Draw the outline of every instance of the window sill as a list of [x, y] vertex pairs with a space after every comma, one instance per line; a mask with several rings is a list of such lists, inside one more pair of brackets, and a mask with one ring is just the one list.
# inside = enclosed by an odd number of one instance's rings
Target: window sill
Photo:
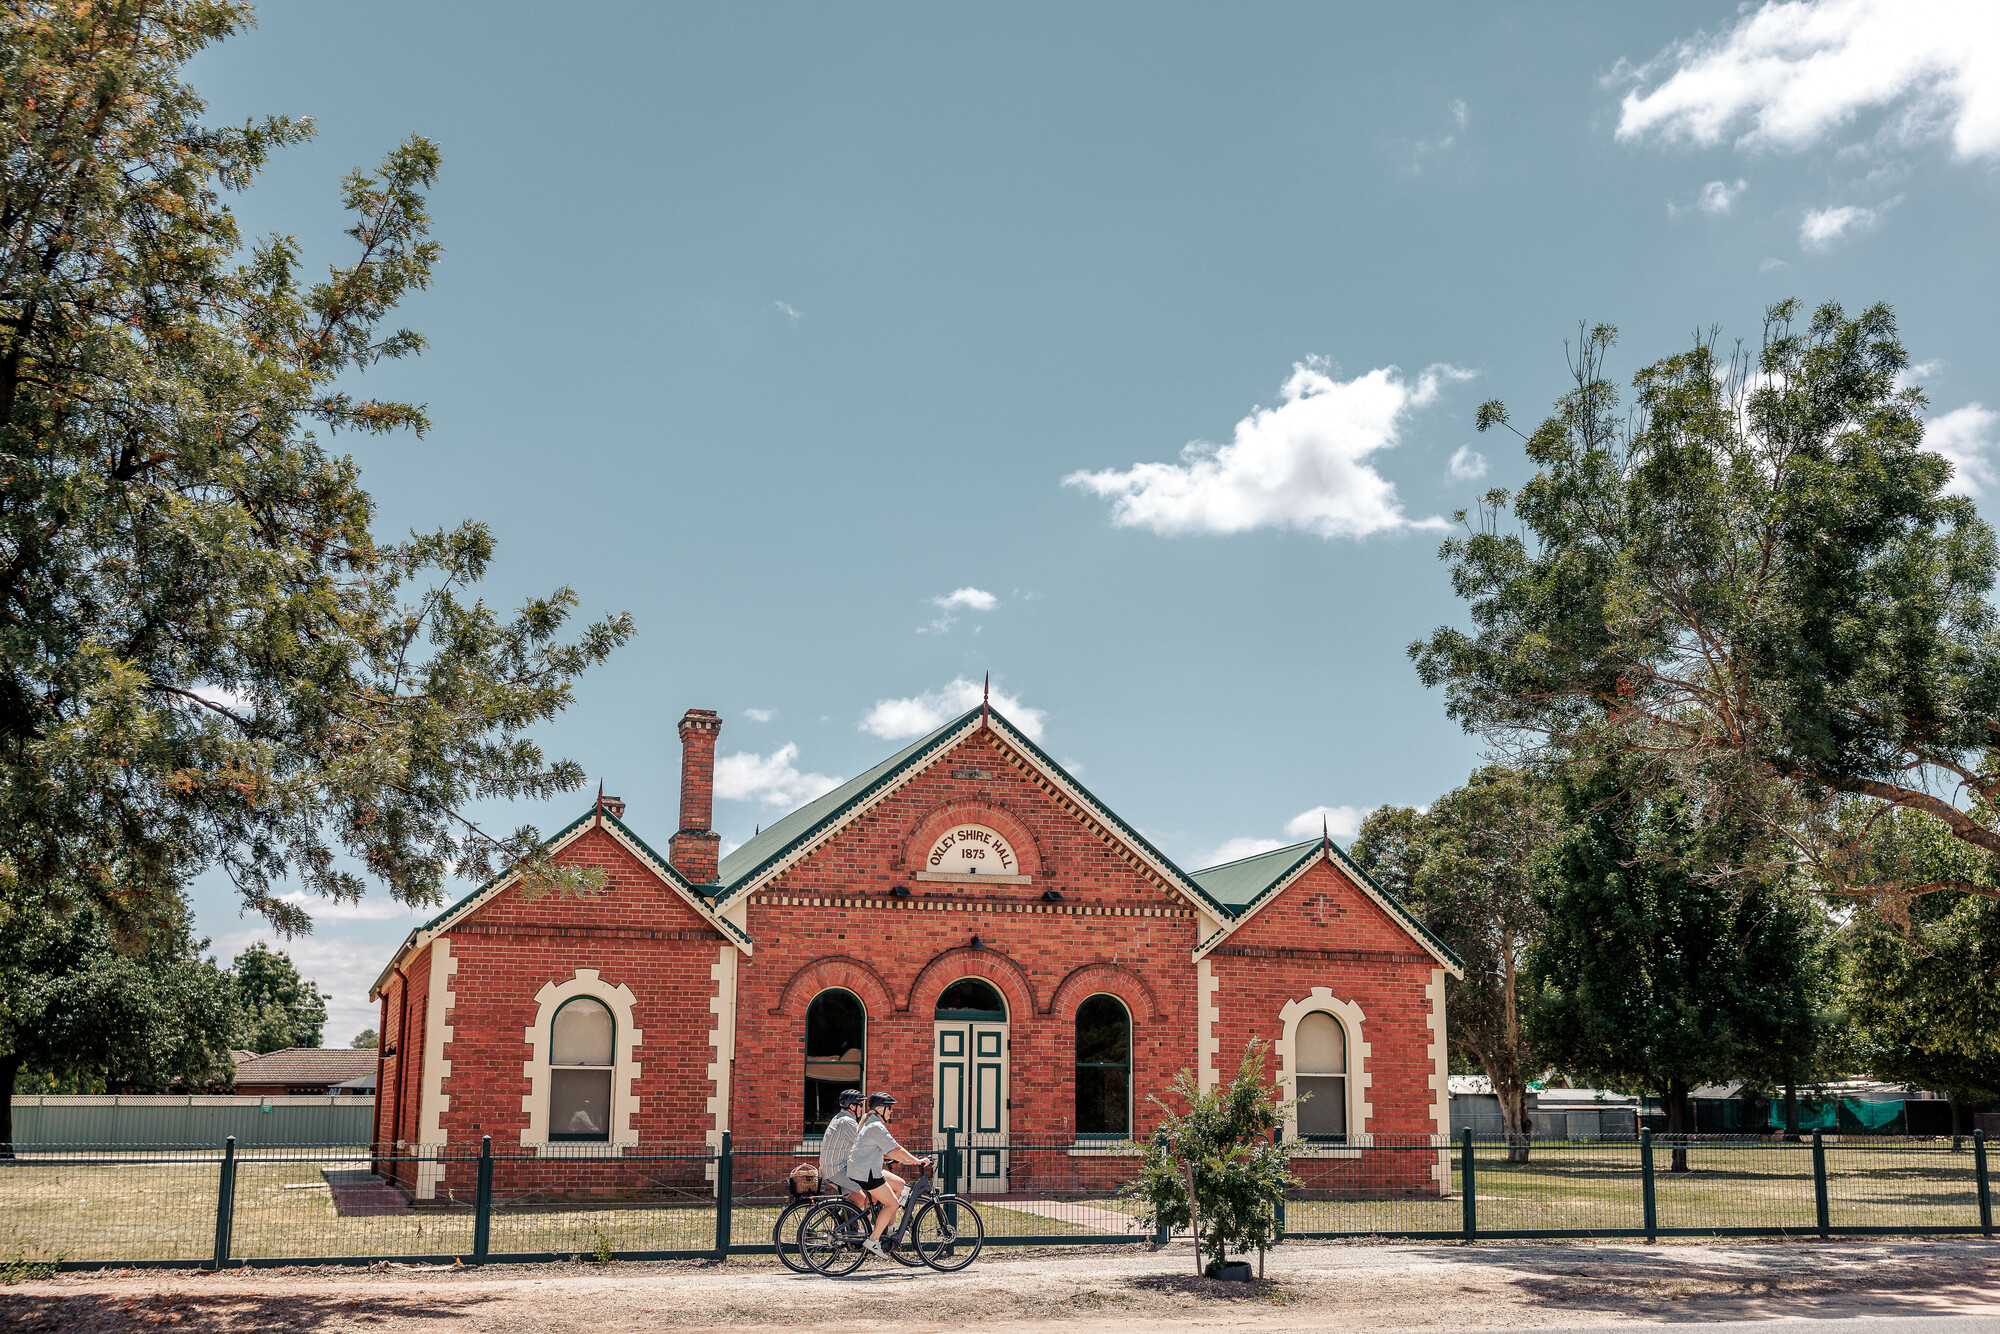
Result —
[[563, 1141], [541, 1141], [523, 1147], [532, 1147], [540, 1158], [589, 1160], [594, 1159], [621, 1158], [626, 1147], [625, 1143], [587, 1140], [567, 1140]]
[[1108, 1158], [1138, 1158], [1144, 1155], [1144, 1149], [1129, 1140], [1107, 1140], [1101, 1143], [1079, 1142], [1067, 1150], [1067, 1156], [1075, 1158], [1103, 1157]]

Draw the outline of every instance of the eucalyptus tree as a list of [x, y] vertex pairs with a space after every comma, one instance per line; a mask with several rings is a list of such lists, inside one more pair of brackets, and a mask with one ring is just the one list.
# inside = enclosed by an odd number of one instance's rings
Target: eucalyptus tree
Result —
[[1406, 901], [1464, 963], [1464, 978], [1448, 981], [1447, 1041], [1453, 1053], [1478, 1065], [1490, 1081], [1499, 1104], [1510, 1161], [1527, 1161], [1533, 1126], [1528, 1107], [1529, 1083], [1547, 1067], [1534, 1051], [1523, 1023], [1524, 961], [1541, 928], [1538, 861], [1551, 847], [1559, 826], [1559, 807], [1548, 785], [1523, 772], [1496, 766], [1474, 772], [1467, 784], [1443, 796], [1426, 811], [1381, 807], [1364, 820], [1351, 853], [1369, 875]]
[[173, 916], [179, 887], [195, 872], [218, 867], [251, 907], [287, 930], [305, 929], [309, 915], [274, 890], [285, 876], [336, 900], [360, 897], [371, 877], [410, 904], [437, 902], [449, 872], [476, 878], [527, 858], [537, 882], [588, 890], [593, 882], [534, 861], [535, 830], [489, 831], [467, 815], [472, 800], [546, 796], [582, 784], [578, 766], [546, 757], [527, 732], [566, 707], [573, 679], [630, 636], [630, 620], [614, 615], [562, 639], [577, 597], [566, 587], [500, 615], [472, 592], [493, 557], [494, 536], [479, 523], [381, 541], [356, 462], [330, 448], [336, 433], [425, 432], [422, 406], [355, 396], [354, 382], [371, 364], [420, 352], [423, 338], [386, 322], [402, 297], [427, 285], [440, 254], [425, 207], [441, 163], [434, 143], [414, 137], [342, 183], [351, 251], [318, 282], [306, 279], [301, 244], [285, 235], [246, 242], [225, 198], [248, 187], [272, 153], [309, 137], [310, 122], [281, 117], [217, 127], [180, 73], [191, 56], [248, 24], [250, 6], [225, 0], [13, 0], [0, 18], [0, 720], [0, 901], [95, 905], [120, 931]]
[[[1895, 918], [1858, 913], [1850, 928], [1847, 1010], [1853, 1024], [1856, 1059], [1873, 1075], [1944, 1094], [1952, 1107], [1954, 1142], [1970, 1132], [1970, 1112], [2000, 1095], [2000, 899], [1953, 895], [1918, 898], [1903, 905]], [[1879, 879], [1972, 880], [1993, 884], [1994, 868], [1978, 850], [1952, 838], [1942, 823], [1919, 812], [1898, 812], [1893, 818], [1872, 822], [1862, 846]], [[1913, 863], [1906, 868], [1884, 863]]]
[[[1855, 317], [1828, 303], [1797, 328], [1801, 307], [1787, 300], [1768, 311], [1760, 350], [1721, 353], [1714, 331], [1636, 374], [1634, 412], [1624, 414], [1606, 364], [1617, 334], [1609, 325], [1583, 331], [1570, 363], [1574, 386], [1524, 442], [1538, 473], [1516, 493], [1493, 490], [1442, 554], [1473, 625], [1441, 628], [1409, 648], [1422, 681], [1444, 689], [1450, 716], [1504, 750], [1587, 765], [1614, 754], [1626, 779], [1651, 792], [1688, 792], [1707, 819], [1732, 809], [1790, 840], [1776, 855], [1838, 873], [1843, 862], [1833, 814], [1849, 803], [1924, 811], [1984, 858], [2000, 850], [1991, 800], [2000, 794], [2000, 633], [1989, 597], [1996, 570], [1995, 536], [1967, 498], [1947, 494], [1952, 465], [1924, 447], [1923, 393], [1904, 383], [1910, 368], [1889, 307], [1876, 304]], [[1943, 889], [1994, 895], [1990, 876], [1866, 886], [1912, 893]], [[1494, 401], [1478, 410], [1479, 429], [1511, 424], [1506, 407]]]

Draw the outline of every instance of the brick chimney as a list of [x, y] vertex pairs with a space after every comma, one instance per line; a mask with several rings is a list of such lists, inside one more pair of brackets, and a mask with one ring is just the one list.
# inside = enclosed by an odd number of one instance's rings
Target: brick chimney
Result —
[[719, 835], [711, 831], [715, 749], [721, 721], [713, 710], [690, 709], [678, 725], [683, 748], [681, 783], [680, 828], [669, 841], [669, 862], [688, 880], [697, 884], [713, 883], [718, 877]]

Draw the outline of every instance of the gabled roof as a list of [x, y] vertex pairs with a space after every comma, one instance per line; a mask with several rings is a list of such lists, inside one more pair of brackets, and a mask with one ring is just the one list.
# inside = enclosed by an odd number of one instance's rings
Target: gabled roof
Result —
[[1108, 808], [994, 708], [983, 706], [971, 709], [867, 771], [773, 824], [730, 854], [721, 864], [718, 885], [709, 888], [719, 900], [728, 901], [767, 881], [811, 852], [853, 819], [895, 791], [964, 738], [984, 727], [1041, 773], [1049, 783], [1108, 830], [1172, 887], [1219, 918], [1228, 916], [1228, 910], [1138, 832]]
[[[687, 905], [746, 953], [752, 950], [751, 938], [738, 926], [724, 919], [702, 892], [609, 810], [597, 805], [546, 840], [541, 846], [552, 854], [562, 850], [592, 828], [602, 828], [667, 885]], [[512, 870], [490, 879], [409, 933], [371, 987], [370, 998], [377, 997], [391, 974], [407, 956], [514, 883], [519, 874]]]
[[1334, 864], [1454, 975], [1463, 977], [1463, 962], [1404, 905], [1379, 887], [1332, 840], [1323, 838], [1285, 846], [1192, 873], [1192, 878], [1213, 898], [1227, 907], [1229, 917], [1223, 928], [1197, 947], [1197, 958], [1220, 943], [1322, 858]]
[[366, 1076], [372, 1078], [376, 1072], [378, 1053], [375, 1048], [311, 1048], [295, 1047], [258, 1055], [254, 1054], [236, 1064], [236, 1082], [240, 1085], [279, 1084], [304, 1084], [328, 1086]]

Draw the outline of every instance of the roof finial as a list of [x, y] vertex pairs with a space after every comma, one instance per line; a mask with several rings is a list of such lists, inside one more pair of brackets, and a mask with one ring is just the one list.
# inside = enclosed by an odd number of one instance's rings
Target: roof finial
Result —
[[1322, 842], [1323, 849], [1330, 850], [1331, 846], [1326, 814], [1323, 811], [1322, 818], [1323, 831]]
[[593, 813], [593, 821], [601, 824], [604, 798], [604, 785], [601, 777]]
[[985, 675], [985, 679], [982, 697], [982, 726], [988, 726], [990, 703], [990, 669]]

